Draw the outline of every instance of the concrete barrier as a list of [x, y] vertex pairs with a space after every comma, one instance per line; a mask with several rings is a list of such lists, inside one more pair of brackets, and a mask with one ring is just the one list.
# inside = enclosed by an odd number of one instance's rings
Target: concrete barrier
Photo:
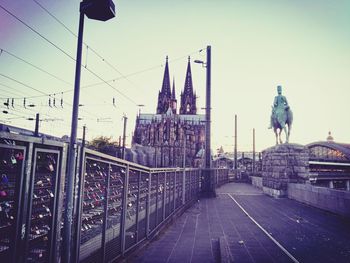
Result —
[[249, 177], [251, 178], [252, 185], [260, 189], [262, 189], [263, 188], [262, 183], [262, 177], [253, 176]]
[[350, 191], [345, 191], [337, 190], [324, 187], [319, 187], [308, 184], [289, 183], [287, 193], [288, 191], [288, 198], [319, 208], [328, 211], [338, 214], [343, 216], [350, 217]]

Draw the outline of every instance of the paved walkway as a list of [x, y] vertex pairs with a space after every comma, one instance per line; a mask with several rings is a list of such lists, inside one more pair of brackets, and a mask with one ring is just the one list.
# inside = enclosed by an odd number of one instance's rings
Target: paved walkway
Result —
[[[289, 199], [276, 199], [263, 195], [261, 191], [247, 184], [230, 183], [217, 190], [218, 198], [202, 199], [187, 211], [156, 240], [152, 242], [144, 249], [128, 260], [130, 262], [156, 263], [167, 262], [220, 262], [219, 245], [225, 245], [233, 262], [350, 262], [350, 222], [342, 218], [315, 208], [310, 207]], [[226, 242], [219, 242], [218, 237], [225, 237], [220, 240]]]

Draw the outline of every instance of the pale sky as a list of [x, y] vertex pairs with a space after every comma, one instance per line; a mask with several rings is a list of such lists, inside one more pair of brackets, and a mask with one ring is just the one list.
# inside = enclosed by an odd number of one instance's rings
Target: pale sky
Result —
[[[99, 76], [99, 78], [82, 68], [81, 87], [114, 79], [109, 85], [102, 84], [82, 89], [79, 128], [86, 123], [88, 140], [99, 135], [111, 136], [116, 140], [122, 133], [122, 117], [125, 112], [128, 118], [128, 144], [135, 126], [135, 119], [139, 104], [143, 104], [142, 113], [155, 113], [158, 93], [161, 87], [164, 69], [165, 56], [169, 55], [170, 78], [175, 78], [178, 106], [180, 102], [179, 96], [184, 84], [188, 54], [194, 59], [206, 60], [205, 49], [207, 45], [212, 45], [212, 146], [214, 150], [222, 145], [225, 151], [233, 151], [234, 114], [238, 114], [238, 150], [243, 151], [252, 150], [252, 129], [256, 128], [256, 146], [259, 151], [273, 145], [275, 141], [273, 132], [268, 129], [271, 107], [276, 91], [276, 86], [281, 85], [294, 114], [294, 120], [290, 142], [304, 144], [326, 139], [329, 130], [338, 142], [350, 143], [349, 101], [350, 91], [350, 0], [293, 0], [229, 0], [225, 1], [193, 0], [168, 1], [164, 0], [115, 1], [117, 12], [116, 18], [106, 22], [85, 19], [84, 42], [90, 47], [83, 50], [83, 65]], [[0, 93], [1, 111], [7, 110], [9, 114], [0, 113], [0, 121], [11, 125], [34, 129], [34, 121], [25, 120], [39, 112], [43, 120], [40, 128], [42, 132], [59, 136], [70, 134], [72, 91], [63, 94], [64, 108], [60, 108], [61, 92], [73, 89], [75, 62], [0, 8], [0, 48], [4, 50], [0, 56]], [[70, 56], [75, 58], [77, 39], [42, 9], [36, 1], [49, 11], [74, 33], [78, 33], [79, 1], [27, 0], [0, 0], [0, 5], [18, 17]], [[192, 70], [194, 89], [199, 97], [197, 108], [205, 107], [205, 69], [192, 62]], [[6, 53], [8, 52], [56, 76], [59, 80]], [[14, 98], [14, 108], [7, 109], [3, 103]], [[51, 102], [56, 99], [56, 108], [48, 106], [49, 96], [44, 94], [52, 94]], [[34, 103], [36, 107], [28, 109], [23, 108], [24, 96], [27, 104]], [[112, 104], [113, 96], [116, 100], [116, 108]], [[90, 50], [95, 50], [105, 61]]]

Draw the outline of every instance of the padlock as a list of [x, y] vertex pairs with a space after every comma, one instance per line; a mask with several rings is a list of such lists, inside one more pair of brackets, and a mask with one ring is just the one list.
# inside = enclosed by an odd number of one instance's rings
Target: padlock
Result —
[[12, 157], [10, 158], [11, 160], [11, 162], [14, 166], [17, 162], [17, 161], [15, 157], [14, 156], [10, 156]]
[[48, 165], [48, 169], [52, 172], [54, 171], [54, 167], [51, 163]]
[[22, 152], [18, 152], [15, 156], [17, 159], [18, 160], [23, 160], [24, 158], [23, 153]]

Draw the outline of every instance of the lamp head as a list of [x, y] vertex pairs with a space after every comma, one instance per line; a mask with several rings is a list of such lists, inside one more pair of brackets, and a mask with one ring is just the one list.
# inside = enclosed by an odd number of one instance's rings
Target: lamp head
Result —
[[204, 64], [204, 62], [200, 60], [194, 60], [194, 63], [203, 64]]
[[96, 20], [105, 21], [106, 21], [114, 17], [115, 17], [115, 6], [112, 0], [83, 0], [80, 4], [80, 12], [83, 12], [88, 18]]

